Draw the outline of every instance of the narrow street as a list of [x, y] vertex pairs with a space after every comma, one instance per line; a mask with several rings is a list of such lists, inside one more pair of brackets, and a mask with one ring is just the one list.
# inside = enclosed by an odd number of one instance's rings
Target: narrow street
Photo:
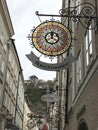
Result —
[[98, 130], [98, 0], [53, 0], [46, 1], [42, 0], [28, 0], [20, 1], [0, 0], [0, 130]]

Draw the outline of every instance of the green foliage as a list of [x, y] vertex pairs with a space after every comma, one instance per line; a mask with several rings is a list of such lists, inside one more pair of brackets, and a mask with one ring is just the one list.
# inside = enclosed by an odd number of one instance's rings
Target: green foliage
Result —
[[46, 114], [47, 112], [47, 103], [41, 100], [41, 97], [46, 94], [46, 92], [47, 88], [44, 87], [48, 85], [50, 92], [51, 93], [52, 93], [54, 85], [55, 85], [55, 79], [54, 81], [50, 80], [46, 81], [48, 82], [41, 83], [38, 85], [37, 83], [35, 87], [34, 83], [30, 84], [29, 83], [26, 87], [26, 93], [25, 91], [26, 96], [26, 100], [28, 105], [32, 112], [36, 113], [37, 114]]
[[55, 80], [51, 81], [53, 80], [48, 80], [47, 83], [49, 86], [50, 93], [54, 92], [53, 91], [53, 89], [55, 85]]
[[41, 96], [45, 94], [45, 90], [43, 90], [38, 88], [34, 88], [32, 89], [30, 88], [26, 90], [28, 97], [31, 102], [31, 104], [33, 104], [40, 101], [41, 103], [42, 101], [41, 100]]
[[46, 111], [47, 113], [47, 104], [41, 100], [41, 96], [43, 96], [46, 92], [46, 90], [41, 89], [37, 88], [34, 88], [28, 87], [26, 90], [27, 97], [28, 105], [32, 112], [34, 112], [38, 114], [45, 114]]

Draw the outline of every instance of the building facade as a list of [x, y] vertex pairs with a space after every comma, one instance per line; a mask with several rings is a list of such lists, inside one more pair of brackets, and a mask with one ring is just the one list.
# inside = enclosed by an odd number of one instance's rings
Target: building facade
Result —
[[[72, 47], [69, 51], [69, 53], [71, 52], [76, 58], [76, 60], [72, 63], [71, 67], [62, 71], [58, 72], [57, 73], [58, 87], [63, 89], [63, 85], [66, 90], [65, 94], [63, 96], [63, 90], [61, 93], [61, 100], [60, 104], [64, 106], [65, 110], [62, 109], [64, 114], [65, 114], [64, 118], [60, 115], [61, 116], [60, 120], [61, 124], [59, 124], [60, 128], [60, 130], [93, 130], [91, 129], [97, 130], [98, 128], [98, 104], [97, 106], [98, 100], [98, 29], [97, 25], [94, 29], [89, 29], [93, 26], [94, 22], [93, 22], [88, 25], [88, 29], [81, 26], [80, 22], [76, 21], [75, 23], [71, 23], [71, 19], [69, 23], [70, 30], [71, 28], [73, 33], [71, 37], [77, 37], [75, 38], [77, 39], [72, 41]], [[79, 6], [77, 5], [81, 4], [77, 10], [77, 14], [80, 14], [81, 10], [83, 6], [81, 3], [89, 3], [95, 6], [95, 11], [98, 17], [98, 12], [96, 7], [98, 6], [98, 2], [95, 0], [75, 0], [77, 1], [70, 0], [70, 5], [74, 7], [75, 6]], [[69, 1], [67, 0], [63, 0], [63, 9], [65, 9]], [[67, 20], [69, 19], [64, 20], [62, 17], [62, 21], [66, 26], [67, 24]], [[58, 62], [62, 61], [64, 59], [61, 57], [59, 57]], [[62, 56], [66, 58], [66, 53]]]
[[[25, 100], [24, 109], [24, 113], [25, 113], [24, 117], [23, 126], [23, 130], [29, 130], [29, 119], [28, 114], [32, 112], [31, 111], [28, 106]], [[31, 129], [33, 130], [33, 128]]]
[[0, 0], [0, 130], [8, 130], [10, 125], [11, 129], [10, 127], [11, 130], [12, 128], [17, 130], [18, 128], [21, 130], [22, 130], [23, 124], [23, 116], [24, 110], [23, 112], [24, 104], [24, 79], [23, 75], [22, 70], [17, 52], [14, 41], [15, 40], [10, 38], [14, 35], [14, 32], [8, 9], [7, 5], [5, 0]]
[[25, 84], [26, 86], [35, 87], [36, 86], [38, 82], [38, 78], [34, 75], [30, 76], [31, 77], [27, 80], [25, 80]]

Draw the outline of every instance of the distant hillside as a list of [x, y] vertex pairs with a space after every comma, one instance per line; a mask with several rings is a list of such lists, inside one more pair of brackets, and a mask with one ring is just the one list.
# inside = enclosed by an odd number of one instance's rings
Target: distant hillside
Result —
[[26, 88], [26, 96], [27, 94], [26, 99], [27, 103], [31, 111], [37, 114], [44, 115], [48, 114], [47, 113], [47, 103], [46, 103], [41, 100], [41, 95], [42, 97], [45, 93], [46, 95], [46, 90], [45, 90], [38, 88], [33, 88], [30, 87]]

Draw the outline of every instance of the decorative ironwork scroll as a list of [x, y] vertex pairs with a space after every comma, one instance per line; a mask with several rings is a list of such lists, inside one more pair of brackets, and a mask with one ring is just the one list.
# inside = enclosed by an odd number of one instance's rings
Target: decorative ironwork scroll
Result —
[[[75, 22], [80, 22], [83, 27], [87, 29], [88, 29], [88, 27], [90, 26], [88, 25], [92, 25], [90, 29], [89, 27], [90, 30], [91, 29], [95, 28], [97, 24], [96, 21], [96, 10], [94, 5], [90, 3], [83, 3], [79, 4], [79, 5], [74, 7], [70, 7], [70, 10], [69, 8], [63, 9], [62, 8], [59, 12], [61, 16], [62, 16], [62, 15], [66, 17], [67, 16], [68, 17], [72, 18], [72, 21]], [[68, 12], [69, 12], [69, 16], [68, 16]]]
[[67, 51], [70, 46], [72, 38], [71, 39], [71, 34], [67, 27], [60, 23], [60, 22], [53, 21], [49, 21], [47, 22], [41, 23], [40, 25], [36, 27], [32, 34], [32, 43], [35, 48], [41, 53], [48, 56], [57, 56], [62, 54], [66, 51]]
[[[71, 7], [69, 9], [69, 7], [65, 9], [61, 9], [59, 12], [59, 15], [54, 15], [44, 14], [40, 14], [38, 13], [40, 12], [36, 11], [36, 15], [41, 16], [45, 16], [60, 17], [64, 17], [69, 18], [74, 22], [80, 22], [83, 27], [87, 29], [94, 29], [97, 25], [97, 22], [96, 9], [94, 5], [90, 3], [82, 3], [77, 6], [73, 7]], [[89, 25], [92, 25], [91, 28], [89, 28]]]

